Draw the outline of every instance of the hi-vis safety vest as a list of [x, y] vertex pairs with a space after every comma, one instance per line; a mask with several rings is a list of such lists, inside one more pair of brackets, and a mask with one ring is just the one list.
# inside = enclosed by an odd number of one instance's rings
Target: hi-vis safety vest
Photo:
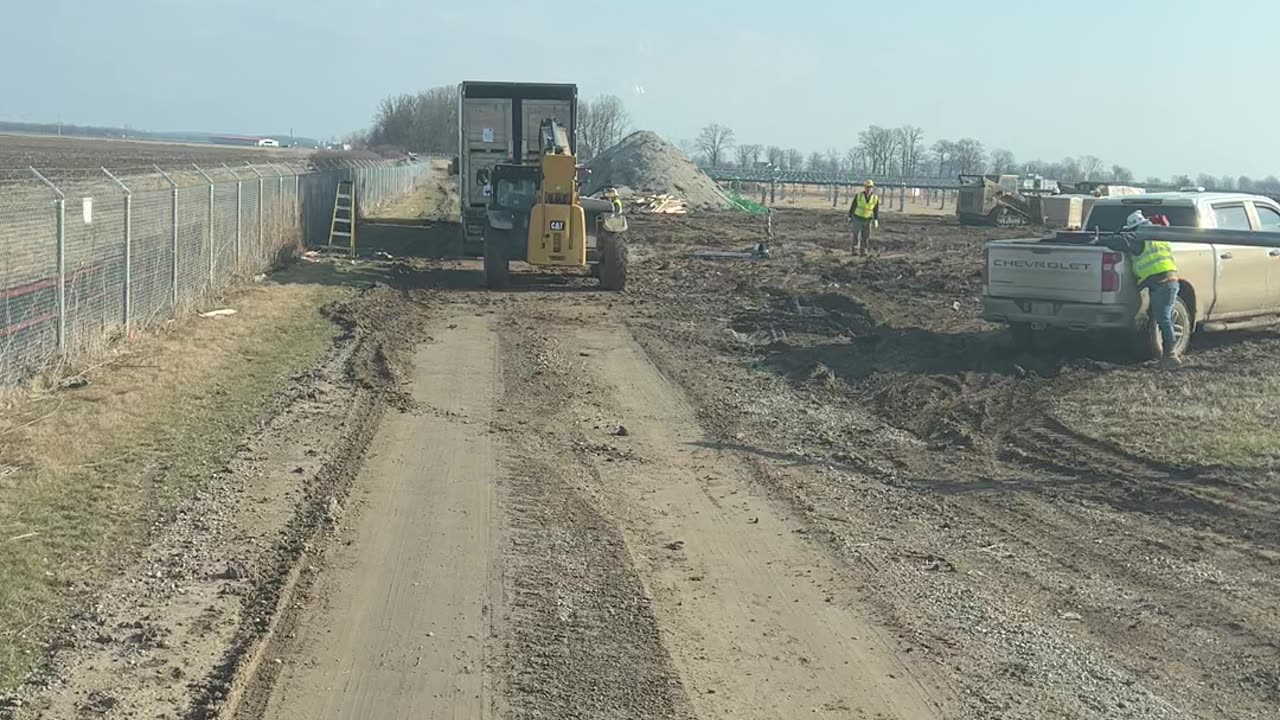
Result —
[[855, 207], [854, 214], [858, 217], [865, 219], [871, 219], [879, 202], [879, 197], [873, 193], [869, 197], [865, 192], [861, 192], [856, 195]]
[[1146, 241], [1142, 254], [1132, 257], [1132, 266], [1133, 272], [1140, 285], [1150, 277], [1165, 273], [1176, 272], [1176, 265], [1169, 242], [1153, 241]]

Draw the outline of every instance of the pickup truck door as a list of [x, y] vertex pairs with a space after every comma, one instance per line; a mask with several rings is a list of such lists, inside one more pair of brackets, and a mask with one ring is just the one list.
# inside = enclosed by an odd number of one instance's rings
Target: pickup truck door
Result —
[[[1269, 308], [1273, 310], [1280, 309], [1280, 248], [1265, 248], [1266, 255], [1267, 279], [1269, 296]], [[1261, 200], [1257, 200], [1250, 203], [1255, 213], [1256, 229], [1260, 231], [1280, 232], [1280, 207]]]
[[[1268, 249], [1250, 246], [1230, 245], [1213, 245], [1217, 258], [1217, 268], [1214, 304], [1209, 314], [1211, 318], [1223, 320], [1257, 315], [1273, 306], [1270, 296], [1268, 273], [1269, 264]], [[1212, 215], [1217, 228], [1232, 230], [1257, 230], [1251, 223], [1249, 210], [1244, 201], [1229, 201], [1212, 205]]]

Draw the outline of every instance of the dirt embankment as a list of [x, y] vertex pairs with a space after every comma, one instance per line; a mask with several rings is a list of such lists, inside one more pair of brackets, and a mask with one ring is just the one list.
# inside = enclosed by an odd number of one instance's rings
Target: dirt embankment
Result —
[[588, 194], [599, 192], [609, 187], [626, 188], [632, 191], [649, 194], [670, 194], [682, 200], [687, 207], [702, 210], [727, 209], [732, 203], [718, 185], [677, 148], [650, 131], [640, 131], [632, 134], [590, 161], [587, 166], [591, 173], [583, 191]]

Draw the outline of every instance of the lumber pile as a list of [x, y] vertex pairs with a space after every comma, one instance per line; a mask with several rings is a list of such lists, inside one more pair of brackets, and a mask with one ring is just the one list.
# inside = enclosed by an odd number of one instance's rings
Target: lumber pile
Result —
[[638, 195], [631, 198], [633, 212], [644, 214], [687, 214], [688, 210], [684, 200], [668, 193], [653, 195]]

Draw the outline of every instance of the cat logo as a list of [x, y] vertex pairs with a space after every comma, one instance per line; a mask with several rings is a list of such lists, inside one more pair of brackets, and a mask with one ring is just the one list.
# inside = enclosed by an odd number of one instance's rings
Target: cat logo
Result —
[[562, 220], [550, 220], [550, 231], [563, 232], [565, 229], [565, 222]]

